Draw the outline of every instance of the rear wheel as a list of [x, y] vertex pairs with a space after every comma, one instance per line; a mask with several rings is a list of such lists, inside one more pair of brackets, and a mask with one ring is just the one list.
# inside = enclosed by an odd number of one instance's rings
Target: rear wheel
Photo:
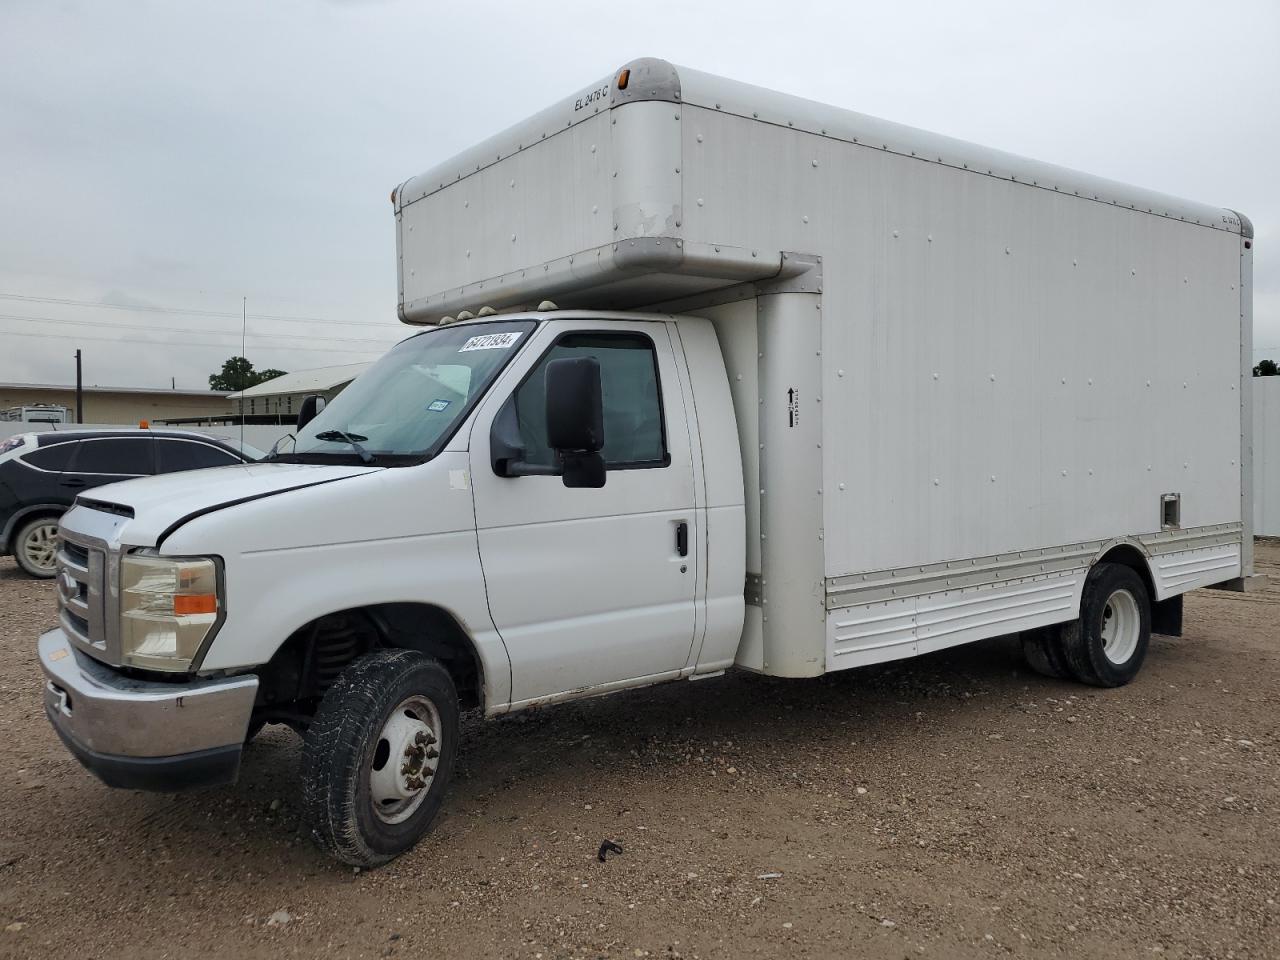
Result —
[[20, 527], [15, 538], [13, 551], [15, 559], [22, 570], [32, 577], [44, 579], [52, 578], [56, 571], [56, 562], [58, 517], [45, 516], [30, 520]]
[[303, 807], [313, 838], [322, 849], [346, 864], [365, 867], [383, 864], [411, 848], [427, 830], [439, 808], [452, 773], [459, 736], [459, 704], [452, 678], [440, 662], [415, 651], [381, 650], [364, 655], [349, 666], [325, 695], [305, 737], [303, 757]]
[[1097, 686], [1112, 687], [1127, 684], [1136, 676], [1144, 661], [1149, 644], [1151, 618], [1149, 593], [1141, 577], [1130, 567], [1112, 563], [1099, 563], [1090, 571], [1083, 592], [1080, 618], [1062, 626], [1059, 638], [1064, 658], [1072, 676], [1081, 682]]
[[1032, 669], [1044, 676], [1056, 679], [1065, 679], [1072, 676], [1061, 647], [1059, 626], [1054, 626], [1025, 631], [1021, 635], [1022, 649], [1025, 660]]

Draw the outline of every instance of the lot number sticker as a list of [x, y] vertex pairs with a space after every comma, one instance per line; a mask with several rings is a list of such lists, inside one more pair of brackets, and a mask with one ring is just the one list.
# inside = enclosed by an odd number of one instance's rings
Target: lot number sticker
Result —
[[514, 345], [521, 336], [523, 331], [515, 331], [474, 336], [467, 340], [458, 352], [466, 352], [475, 350], [498, 349], [507, 349]]

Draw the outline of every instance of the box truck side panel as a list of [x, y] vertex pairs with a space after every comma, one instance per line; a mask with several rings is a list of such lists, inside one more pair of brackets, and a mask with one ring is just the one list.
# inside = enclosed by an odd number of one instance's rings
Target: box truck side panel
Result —
[[[769, 246], [820, 254], [823, 313], [821, 390], [800, 391], [799, 416], [821, 415], [823, 531], [828, 608], [828, 669], [902, 656], [1068, 619], [1077, 611], [1084, 575], [1108, 544], [1128, 539], [1147, 555], [1156, 599], [1239, 574], [1241, 559], [1241, 446], [1238, 431], [1221, 429], [1240, 418], [1240, 235], [837, 140], [685, 104], [685, 181], [689, 232], [749, 248]], [[762, 418], [776, 399], [761, 379]], [[765, 538], [763, 566], [768, 569], [774, 545]], [[1164, 511], [1172, 495], [1176, 517]]]
[[[690, 210], [690, 229], [750, 246], [770, 235], [785, 248], [822, 254], [827, 526], [844, 533], [827, 539], [827, 576], [1160, 530], [1161, 495], [1180, 493], [1182, 528], [1240, 521], [1239, 437], [1220, 425], [1239, 421], [1239, 236], [820, 138], [685, 106], [709, 159], [686, 165], [687, 191], [704, 201]], [[731, 158], [738, 175], [726, 179], [717, 173]], [[765, 190], [765, 177], [796, 188]]]

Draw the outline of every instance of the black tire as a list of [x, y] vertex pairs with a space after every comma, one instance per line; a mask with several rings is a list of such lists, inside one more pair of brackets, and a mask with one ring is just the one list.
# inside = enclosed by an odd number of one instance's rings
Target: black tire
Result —
[[[1141, 576], [1130, 567], [1112, 563], [1099, 563], [1090, 571], [1083, 590], [1080, 618], [1062, 626], [1059, 641], [1070, 674], [1080, 682], [1099, 687], [1116, 687], [1129, 683], [1140, 670], [1149, 646], [1151, 618], [1149, 594]], [[1138, 621], [1131, 631], [1123, 631], [1125, 635], [1132, 635], [1132, 639], [1109, 652], [1104, 632], [1114, 616], [1118, 625], [1135, 616]]]
[[[321, 849], [349, 866], [370, 867], [384, 864], [412, 847], [427, 830], [438, 811], [452, 775], [459, 737], [459, 707], [455, 684], [441, 663], [417, 651], [381, 650], [368, 653], [352, 663], [326, 693], [305, 736], [303, 754], [303, 814], [313, 838]], [[436, 713], [430, 726], [439, 728], [435, 741], [414, 741], [427, 744], [425, 755], [418, 753], [418, 763], [435, 764], [431, 779], [400, 822], [388, 822], [374, 796], [371, 781], [376, 771], [405, 758], [389, 757], [382, 735], [394, 712], [414, 700], [425, 701]]]
[[1024, 631], [1021, 635], [1022, 650], [1025, 661], [1036, 672], [1044, 676], [1055, 679], [1070, 679], [1071, 674], [1061, 647], [1058, 627], [1056, 626]]
[[[31, 577], [39, 579], [49, 579], [55, 576], [57, 570], [49, 550], [56, 550], [56, 546], [48, 545], [48, 527], [53, 526], [55, 535], [59, 517], [46, 515], [27, 520], [18, 529], [12, 543], [13, 556], [21, 569]], [[47, 564], [38, 562], [37, 555], [42, 559], [47, 555], [49, 560]]]

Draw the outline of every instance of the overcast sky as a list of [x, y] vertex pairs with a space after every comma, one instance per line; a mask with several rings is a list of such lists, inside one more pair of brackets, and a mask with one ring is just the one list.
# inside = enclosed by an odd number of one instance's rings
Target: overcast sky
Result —
[[369, 359], [409, 331], [397, 322], [391, 187], [640, 56], [656, 57], [1184, 197], [1244, 211], [1257, 226], [1255, 342], [1260, 356], [1280, 356], [1280, 7], [1278, 0], [1169, 0], [778, 3], [743, 0], [619, 3], [255, 0], [75, 2], [71, 0], [0, 0], [0, 381], [73, 382], [73, 349], [84, 348], [86, 384], [201, 387], [226, 357], [239, 353], [242, 296], [249, 310], [248, 356], [259, 366], [292, 370]]

